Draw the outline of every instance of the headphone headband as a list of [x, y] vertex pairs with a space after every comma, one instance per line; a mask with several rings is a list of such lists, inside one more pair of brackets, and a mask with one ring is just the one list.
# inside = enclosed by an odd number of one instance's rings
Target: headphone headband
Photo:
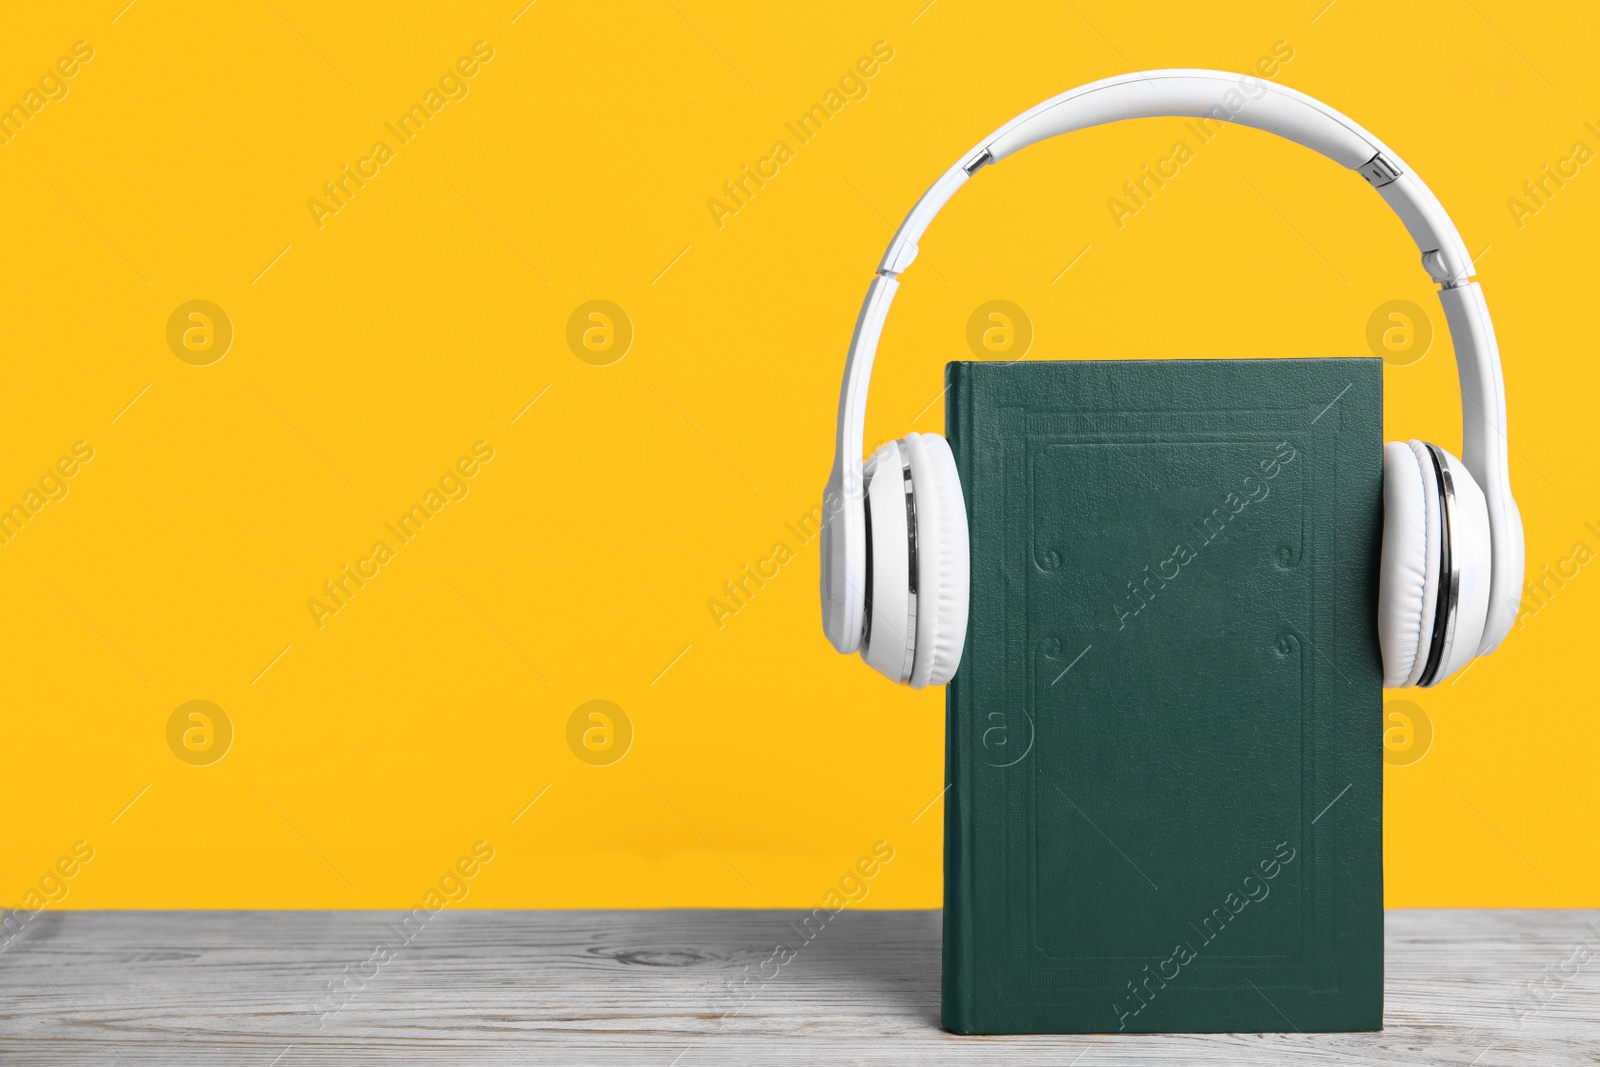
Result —
[[1423, 265], [1436, 283], [1455, 350], [1463, 404], [1463, 462], [1485, 493], [1493, 545], [1490, 607], [1478, 655], [1495, 649], [1515, 622], [1523, 571], [1522, 526], [1510, 486], [1503, 377], [1492, 322], [1464, 243], [1438, 199], [1394, 152], [1356, 123], [1321, 102], [1285, 86], [1244, 75], [1197, 69], [1171, 69], [1125, 75], [1093, 82], [1046, 100], [997, 129], [942, 175], [917, 202], [892, 239], [861, 308], [850, 347], [839, 402], [835, 460], [826, 491], [823, 555], [824, 626], [839, 652], [854, 652], [859, 643], [863, 606], [865, 543], [862, 509], [850, 505], [862, 495], [865, 407], [871, 370], [882, 329], [901, 274], [917, 257], [917, 242], [942, 208], [976, 171], [1037, 142], [1067, 132], [1130, 118], [1195, 116], [1251, 126], [1299, 143], [1361, 174], [1395, 211], [1421, 250]]

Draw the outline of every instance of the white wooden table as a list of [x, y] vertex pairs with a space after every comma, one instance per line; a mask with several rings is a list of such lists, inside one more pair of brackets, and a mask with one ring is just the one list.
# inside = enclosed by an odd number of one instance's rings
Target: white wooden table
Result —
[[[1391, 911], [1387, 917], [1386, 1030], [1378, 1034], [960, 1038], [938, 1025], [940, 929], [938, 912], [844, 912], [769, 981], [755, 976], [795, 913], [765, 911], [495, 912], [445, 910], [406, 940], [394, 912], [44, 912], [0, 953], [0, 1064], [227, 1064], [284, 1067], [339, 1063], [497, 1064], [717, 1064], [1215, 1063], [1600, 1064], [1600, 911]], [[373, 959], [380, 943], [396, 947], [391, 959]], [[331, 998], [328, 983], [344, 982], [346, 996]]]

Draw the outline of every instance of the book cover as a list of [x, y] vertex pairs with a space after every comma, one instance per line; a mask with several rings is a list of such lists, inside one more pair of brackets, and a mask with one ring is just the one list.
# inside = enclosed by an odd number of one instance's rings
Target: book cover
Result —
[[1381, 360], [1346, 359], [1164, 360], [949, 364], [946, 429], [960, 475], [971, 529], [972, 599], [964, 661], [948, 689], [943, 1021], [955, 1033], [1340, 1031], [1382, 1028], [1381, 669], [1375, 623], [1382, 522]]

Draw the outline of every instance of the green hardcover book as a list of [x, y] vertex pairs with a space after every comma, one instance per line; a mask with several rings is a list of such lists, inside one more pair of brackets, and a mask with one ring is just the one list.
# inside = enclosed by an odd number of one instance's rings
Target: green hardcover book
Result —
[[971, 535], [971, 613], [963, 661], [948, 690], [943, 1022], [955, 1033], [1369, 1031], [1382, 1028], [1381, 669], [1375, 622], [1381, 535], [1381, 362], [1373, 359], [950, 363], [946, 429], [963, 485]]

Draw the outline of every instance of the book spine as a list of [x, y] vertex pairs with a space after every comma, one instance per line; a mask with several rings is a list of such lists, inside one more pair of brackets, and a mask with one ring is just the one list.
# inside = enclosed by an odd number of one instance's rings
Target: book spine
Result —
[[[972, 973], [972, 891], [969, 808], [969, 777], [966, 762], [970, 738], [969, 721], [972, 703], [971, 671], [964, 664], [946, 688], [946, 727], [944, 884], [941, 1021], [948, 1030], [958, 1033], [973, 1033], [976, 1023], [973, 1012], [974, 977]], [[966, 365], [951, 362], [946, 369], [946, 435], [959, 471], [964, 474], [972, 469], [970, 447], [972, 434]]]

